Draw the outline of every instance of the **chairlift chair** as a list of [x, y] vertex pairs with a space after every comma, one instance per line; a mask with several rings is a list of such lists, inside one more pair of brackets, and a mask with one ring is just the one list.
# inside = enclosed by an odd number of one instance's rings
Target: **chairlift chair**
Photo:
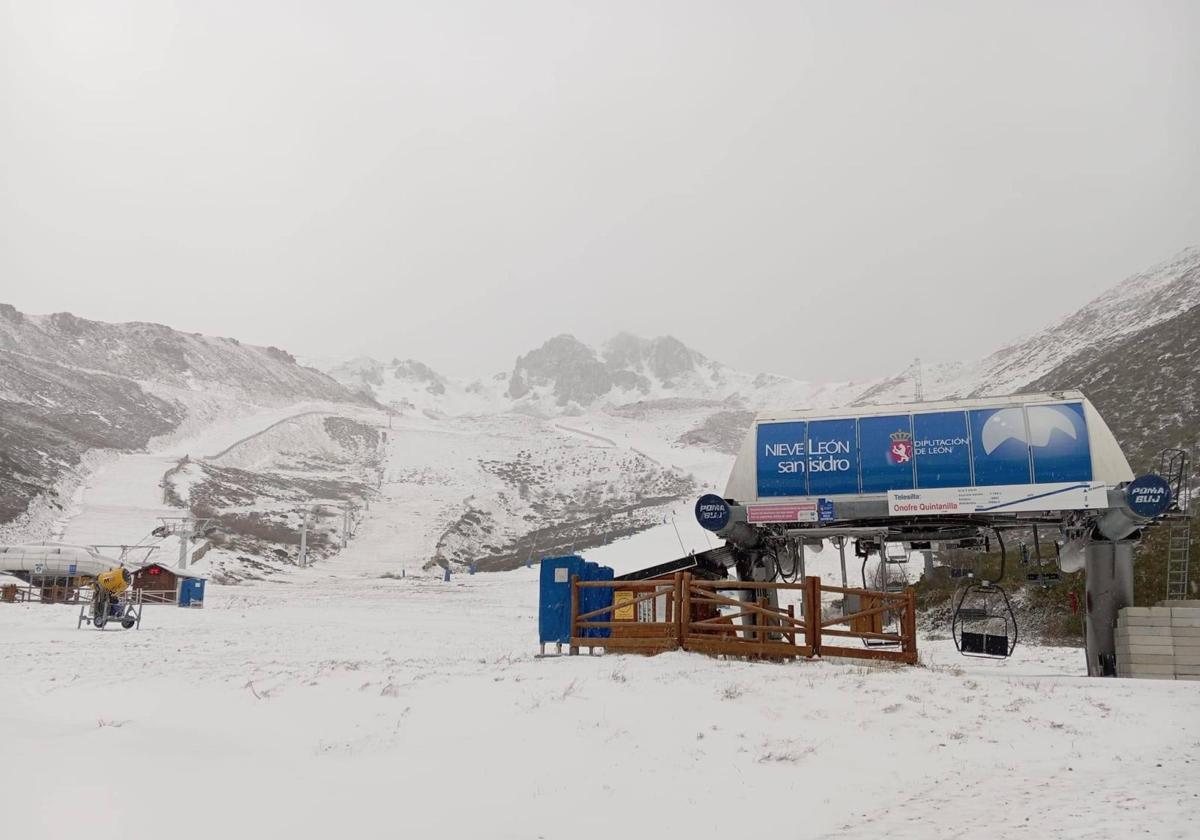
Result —
[[[879, 583], [878, 590], [890, 593], [903, 592], [907, 587], [907, 581], [904, 577], [894, 580], [888, 575], [888, 562], [886, 558], [886, 548], [880, 552], [880, 562], [878, 568]], [[899, 616], [897, 611], [890, 610], [885, 613], [878, 614], [874, 617], [880, 622], [876, 632], [899, 633]], [[892, 640], [863, 638], [862, 642], [864, 646], [870, 648], [881, 647], [895, 647], [901, 643]], [[863, 589], [868, 590], [872, 589], [867, 583], [866, 567], [869, 557], [864, 557], [861, 570]], [[849, 598], [857, 596], [846, 596]]]
[[999, 659], [1008, 658], [1014, 652], [1018, 638], [1018, 628], [1015, 613], [1008, 595], [998, 581], [1003, 580], [1006, 563], [1006, 552], [1003, 540], [997, 532], [1001, 555], [1000, 570], [996, 581], [982, 580], [964, 585], [955, 604], [952, 621], [952, 636], [957, 650], [961, 655]]
[[[1061, 582], [1061, 575], [1057, 566], [1057, 559], [1053, 560], [1043, 557], [1041, 549], [1037, 525], [1033, 525], [1034, 551], [1032, 562], [1037, 571], [1026, 572], [1026, 582], [1039, 584], [1046, 588]], [[1022, 544], [1023, 556], [1028, 556], [1028, 547]], [[1056, 555], [1058, 546], [1056, 541]]]
[[952, 633], [957, 650], [963, 655], [990, 658], [1007, 658], [1014, 652], [1017, 643], [1018, 630], [1014, 612], [1006, 592], [1000, 587], [990, 582], [985, 581], [963, 587], [953, 614]]

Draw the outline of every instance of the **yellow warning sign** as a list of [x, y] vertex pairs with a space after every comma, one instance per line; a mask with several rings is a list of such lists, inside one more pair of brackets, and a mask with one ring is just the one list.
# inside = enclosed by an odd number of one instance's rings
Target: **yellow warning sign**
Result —
[[633, 602], [635, 594], [631, 591], [614, 591], [614, 602], [615, 608], [613, 614], [613, 621], [631, 621], [635, 620], [635, 614]]

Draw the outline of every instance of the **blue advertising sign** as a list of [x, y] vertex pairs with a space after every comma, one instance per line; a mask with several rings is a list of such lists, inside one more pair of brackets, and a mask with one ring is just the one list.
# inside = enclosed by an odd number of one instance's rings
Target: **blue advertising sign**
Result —
[[757, 429], [756, 448], [757, 474], [758, 497], [787, 496], [803, 496], [807, 494], [807, 452], [806, 439], [807, 423], [803, 421], [760, 424]]
[[1024, 408], [1018, 406], [998, 409], [982, 409], [969, 412], [971, 428], [975, 486], [1017, 485], [1030, 483], [1030, 471], [1029, 436], [1026, 425]]
[[912, 489], [914, 485], [914, 446], [911, 417], [907, 415], [865, 417], [858, 419], [862, 493], [884, 492], [894, 489]]
[[919, 414], [913, 415], [914, 435], [914, 452], [918, 488], [961, 487], [971, 487], [969, 437], [965, 411]]
[[823, 494], [853, 494], [858, 492], [858, 451], [855, 419], [811, 420], [808, 425], [808, 491], [810, 495]]
[[1075, 481], [1091, 481], [1093, 476], [1089, 439], [1082, 403], [1069, 404], [1029, 406], [1026, 410], [1028, 421], [1029, 441], [1033, 457], [1035, 483], [1051, 483]]
[[721, 497], [715, 494], [706, 494], [697, 501], [695, 508], [695, 513], [698, 523], [706, 529], [715, 532], [720, 531], [728, 525], [731, 514], [731, 509], [728, 503]]
[[758, 497], [830, 496], [908, 490], [1090, 482], [1093, 476], [1089, 438], [1083, 403], [1076, 402], [836, 419], [820, 419], [761, 423], [757, 428], [756, 451]]

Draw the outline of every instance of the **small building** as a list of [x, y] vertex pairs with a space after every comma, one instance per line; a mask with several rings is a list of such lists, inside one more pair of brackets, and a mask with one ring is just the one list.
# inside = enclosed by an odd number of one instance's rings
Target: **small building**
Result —
[[143, 604], [176, 604], [182, 607], [202, 607], [204, 599], [205, 577], [198, 573], [185, 569], [174, 568], [158, 563], [149, 563], [133, 572], [132, 588], [136, 591], [140, 590]]

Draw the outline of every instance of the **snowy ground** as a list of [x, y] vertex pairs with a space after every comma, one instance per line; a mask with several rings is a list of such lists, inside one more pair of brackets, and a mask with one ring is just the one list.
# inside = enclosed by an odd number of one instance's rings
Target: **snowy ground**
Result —
[[[0, 605], [0, 837], [261, 837], [395, 837], [574, 838], [715, 836], [732, 831], [787, 837], [1195, 837], [1200, 793], [1200, 731], [1196, 683], [1086, 679], [1079, 650], [1024, 647], [1004, 663], [959, 658], [949, 643], [923, 640], [921, 667], [868, 667], [850, 662], [742, 663], [684, 654], [536, 659], [537, 568], [454, 578], [450, 584], [420, 571], [455, 493], [441, 497], [429, 486], [390, 481], [346, 553], [282, 582], [211, 588], [204, 611], [149, 606], [140, 632], [77, 630], [72, 607]], [[154, 515], [156, 470], [131, 458], [82, 496], [68, 533]], [[626, 570], [710, 546], [682, 503], [674, 522], [588, 553], [590, 558]], [[571, 423], [629, 446], [618, 424]], [[810, 571], [832, 576], [837, 555], [828, 550], [811, 560]]]
[[[684, 654], [536, 659], [536, 569], [437, 580], [403, 559], [404, 532], [384, 503], [341, 558], [296, 575], [292, 583], [212, 588], [206, 610], [148, 608], [140, 632], [76, 630], [72, 608], [35, 605], [0, 608], [0, 784], [6, 837], [61, 837], [70, 825], [94, 838], [149, 836], [170, 825], [170, 836], [278, 836], [611, 837], [618, 822], [633, 836], [687, 836], [749, 829], [789, 837], [1114, 837], [1128, 832], [1153, 837], [1192, 837], [1200, 787], [1200, 734], [1195, 683], [1086, 680], [1079, 650], [1022, 647], [1006, 664], [961, 659], [946, 642], [924, 642], [921, 668], [871, 668], [848, 663], [747, 664]], [[675, 527], [667, 526], [596, 552], [597, 559], [628, 566], [670, 546]]]
[[618, 821], [634, 836], [705, 836], [748, 828], [788, 837], [1115, 837], [1193, 837], [1200, 764], [1195, 683], [1085, 680], [1078, 650], [1024, 648], [1007, 664], [959, 659], [946, 643], [926, 643], [920, 668], [869, 668], [849, 663], [746, 664], [692, 655], [535, 659], [536, 569], [508, 573], [457, 577], [449, 585], [431, 577], [329, 579], [314, 574], [293, 584], [214, 588], [206, 610], [148, 609], [141, 632], [76, 630], [70, 607], [29, 606], [0, 609], [0, 784], [6, 837], [62, 837], [71, 825], [92, 838], [149, 836], [170, 825], [170, 836], [281, 836], [610, 837]]

